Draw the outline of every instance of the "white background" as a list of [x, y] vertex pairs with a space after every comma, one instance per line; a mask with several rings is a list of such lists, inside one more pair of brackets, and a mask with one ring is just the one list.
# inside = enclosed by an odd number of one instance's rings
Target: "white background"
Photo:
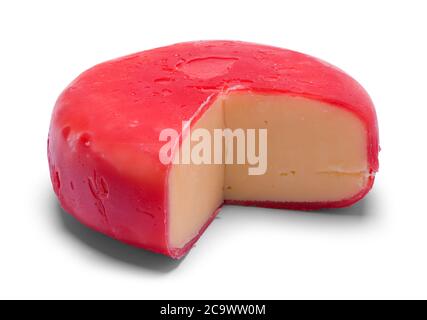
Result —
[[[426, 1], [206, 1], [77, 1], [14, 1], [0, 1], [0, 137], [1, 141], [0, 214], [0, 298], [252, 298], [427, 298], [427, 187], [426, 117], [427, 63], [427, 12]], [[366, 199], [350, 209], [312, 213], [236, 207], [226, 207], [192, 252], [181, 263], [123, 245], [82, 227], [60, 210], [50, 185], [46, 153], [46, 143], [51, 111], [58, 95], [67, 84], [82, 71], [99, 62], [134, 52], [178, 42], [202, 39], [233, 39], [281, 46], [320, 57], [344, 69], [365, 86], [376, 104], [381, 134], [381, 166], [374, 189]]]

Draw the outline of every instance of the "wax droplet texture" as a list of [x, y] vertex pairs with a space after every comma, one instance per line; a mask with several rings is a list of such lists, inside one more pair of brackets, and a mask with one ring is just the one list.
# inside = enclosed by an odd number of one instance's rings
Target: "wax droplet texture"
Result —
[[200, 58], [196, 58], [185, 62], [179, 63], [177, 68], [181, 71], [193, 78], [206, 79], [217, 77], [226, 74], [230, 69], [236, 60], [238, 60], [237, 58], [221, 57], [202, 57]]

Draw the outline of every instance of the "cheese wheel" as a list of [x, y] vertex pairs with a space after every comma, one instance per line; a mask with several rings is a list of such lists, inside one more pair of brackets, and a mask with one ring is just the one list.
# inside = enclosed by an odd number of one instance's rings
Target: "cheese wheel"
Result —
[[[367, 93], [356, 81], [339, 69], [319, 59], [289, 50], [256, 44], [232, 41], [200, 41], [177, 44], [142, 52], [100, 64], [83, 73], [66, 88], [57, 101], [53, 114], [49, 134], [48, 155], [53, 186], [63, 208], [87, 226], [121, 241], [175, 258], [180, 258], [188, 252], [214, 218], [223, 204], [232, 204], [303, 210], [350, 206], [364, 197], [372, 187], [378, 167], [378, 129], [375, 109]], [[213, 137], [218, 130], [247, 133], [266, 130], [264, 163], [216, 163], [183, 163], [182, 158], [186, 151], [196, 147], [198, 141], [191, 135], [199, 129]], [[166, 132], [177, 132], [168, 139], [170, 162], [166, 164], [161, 158], [167, 141], [161, 137]], [[223, 154], [234, 153], [235, 147], [221, 146]]]

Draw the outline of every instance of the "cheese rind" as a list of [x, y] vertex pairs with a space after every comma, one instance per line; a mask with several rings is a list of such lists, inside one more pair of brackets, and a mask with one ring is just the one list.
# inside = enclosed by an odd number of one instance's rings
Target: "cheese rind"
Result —
[[[170, 225], [175, 224], [170, 208], [170, 201], [174, 196], [169, 184], [176, 171], [172, 165], [165, 165], [159, 161], [159, 151], [165, 142], [159, 141], [160, 132], [166, 127], [181, 132], [182, 120], [190, 120], [193, 128], [222, 97], [228, 96], [231, 102], [234, 93], [246, 93], [241, 99], [254, 95], [295, 97], [340, 110], [348, 117], [359, 120], [352, 123], [355, 132], [363, 126], [364, 146], [365, 168], [358, 162], [346, 167], [320, 167], [317, 180], [345, 180], [348, 186], [340, 197], [326, 199], [322, 193], [315, 201], [287, 193], [289, 197], [280, 202], [280, 192], [270, 197], [254, 198], [251, 190], [231, 189], [224, 198], [226, 203], [233, 203], [304, 209], [348, 206], [363, 197], [372, 186], [378, 166], [378, 129], [374, 107], [368, 95], [357, 82], [340, 70], [315, 58], [284, 49], [233, 41], [203, 41], [178, 44], [143, 52], [101, 64], [83, 73], [60, 96], [54, 109], [49, 135], [48, 153], [52, 182], [61, 204], [68, 212], [87, 225], [119, 240], [176, 258], [183, 257], [213, 218], [214, 212], [205, 212], [193, 227], [173, 238]], [[236, 169], [236, 174], [224, 175], [225, 185], [235, 183], [240, 175]], [[204, 188], [217, 190], [221, 182], [219, 178], [209, 186], [202, 184]], [[357, 185], [362, 177], [366, 178], [357, 194], [352, 195], [357, 188], [351, 186], [353, 181]], [[279, 174], [287, 174], [287, 170], [295, 171], [300, 178], [301, 171], [284, 166]], [[214, 197], [209, 207], [216, 207], [222, 197]], [[241, 109], [236, 101], [233, 109]], [[233, 194], [239, 190], [245, 195]], [[285, 175], [283, 179], [296, 179]], [[229, 120], [234, 116], [230, 113]]]

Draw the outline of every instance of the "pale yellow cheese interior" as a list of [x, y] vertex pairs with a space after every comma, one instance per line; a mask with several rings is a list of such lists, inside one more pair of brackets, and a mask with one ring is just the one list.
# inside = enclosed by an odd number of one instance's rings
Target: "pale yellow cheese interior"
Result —
[[[367, 159], [367, 135], [365, 126], [357, 116], [347, 110], [335, 106], [304, 98], [279, 95], [266, 95], [236, 92], [220, 97], [191, 129], [204, 128], [213, 133], [214, 129], [224, 128], [261, 129], [266, 128], [268, 133], [267, 169], [264, 175], [248, 175], [248, 164], [232, 164], [174, 164], [169, 174], [169, 245], [173, 248], [181, 248], [197, 235], [201, 229], [225, 200], [293, 202], [327, 202], [344, 200], [357, 194], [367, 185], [369, 175]], [[236, 150], [223, 150], [230, 153]]]

